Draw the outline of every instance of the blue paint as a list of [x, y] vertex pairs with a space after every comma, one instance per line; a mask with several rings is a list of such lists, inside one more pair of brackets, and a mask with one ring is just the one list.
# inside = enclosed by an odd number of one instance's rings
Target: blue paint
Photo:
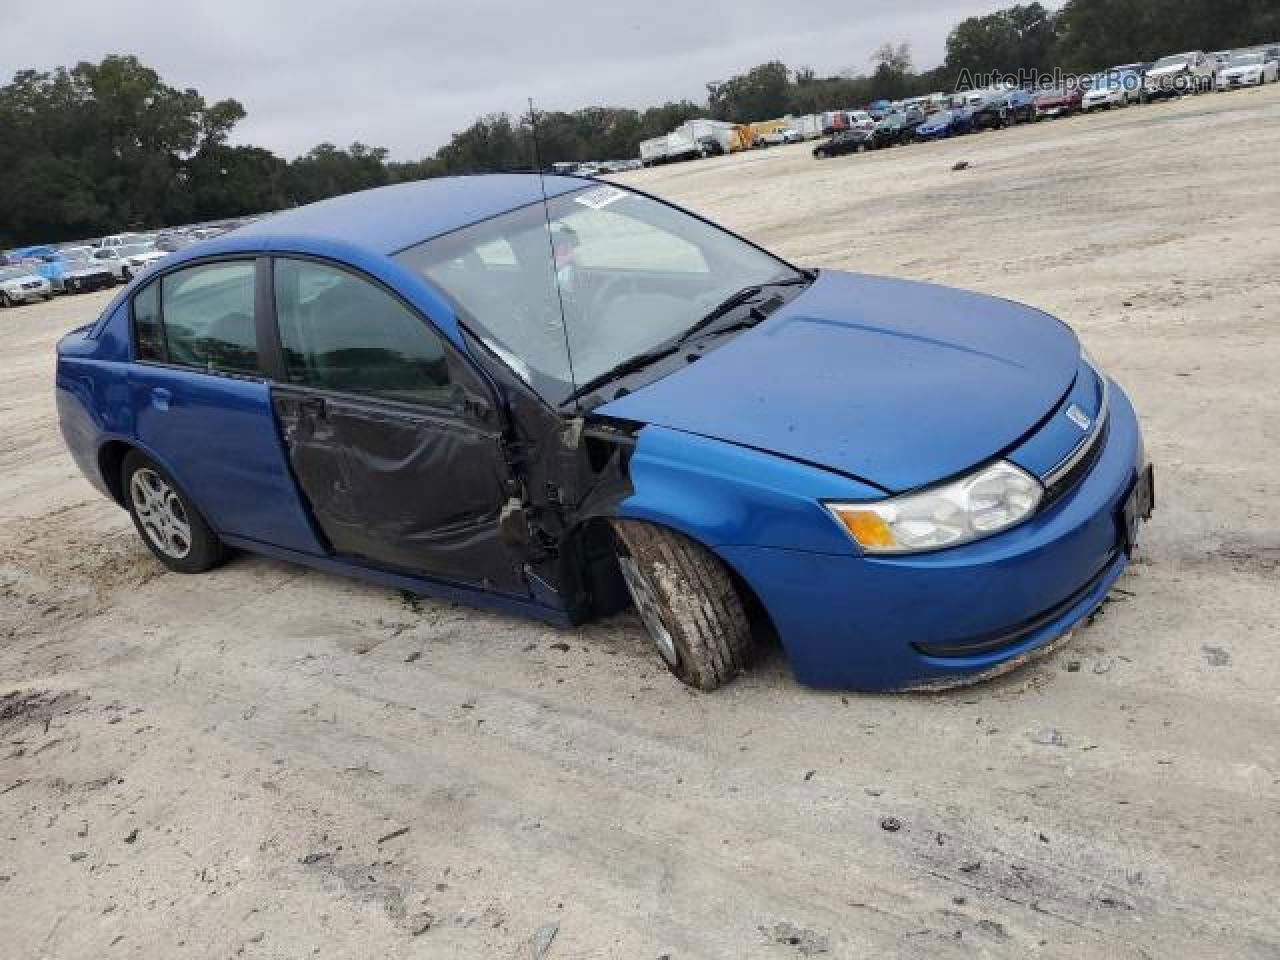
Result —
[[701, 359], [648, 386], [600, 408], [598, 413], [708, 436], [834, 468], [891, 491], [909, 490], [965, 471], [1015, 445], [1062, 401], [1080, 366], [1078, 340], [1066, 326], [1040, 312], [1011, 302], [926, 284], [825, 271], [811, 287], [761, 324]]

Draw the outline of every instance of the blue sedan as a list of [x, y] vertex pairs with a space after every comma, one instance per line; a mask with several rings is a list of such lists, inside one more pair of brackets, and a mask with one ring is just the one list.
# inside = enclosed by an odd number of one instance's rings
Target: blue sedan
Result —
[[974, 128], [974, 111], [968, 108], [956, 108], [958, 109], [942, 110], [932, 115], [916, 128], [914, 136], [916, 140], [922, 141], [940, 139], [972, 132]]
[[56, 389], [62, 433], [81, 470], [102, 493], [130, 512], [140, 537], [164, 566], [183, 573], [208, 571], [239, 549], [368, 579], [392, 587], [572, 625], [634, 605], [666, 664], [681, 681], [708, 691], [734, 677], [765, 638], [778, 637], [800, 682], [825, 688], [937, 688], [1005, 671], [1063, 636], [1099, 605], [1125, 566], [1154, 494], [1138, 423], [1125, 393], [1093, 363], [1067, 326], [1029, 306], [920, 283], [794, 266], [695, 215], [633, 190], [564, 176], [500, 175], [423, 181], [344, 196], [275, 216], [175, 254], [127, 286], [95, 321], [59, 342]]

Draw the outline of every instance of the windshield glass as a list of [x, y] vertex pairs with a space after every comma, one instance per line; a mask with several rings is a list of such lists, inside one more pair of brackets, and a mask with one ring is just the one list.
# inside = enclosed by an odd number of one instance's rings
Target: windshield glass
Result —
[[1185, 55], [1176, 55], [1162, 58], [1156, 62], [1153, 69], [1157, 69], [1165, 67], [1186, 65], [1189, 61], [1189, 57]]
[[117, 253], [122, 257], [134, 256], [145, 253], [150, 252], [154, 249], [151, 244], [132, 244], [115, 248]]
[[732, 294], [751, 286], [802, 278], [792, 267], [720, 229], [662, 203], [609, 185], [596, 185], [549, 200], [546, 212], [540, 202], [420, 244], [397, 255], [401, 262], [420, 273], [451, 299], [463, 324], [551, 403], [563, 404], [575, 387], [685, 332]]
[[1231, 63], [1232, 66], [1249, 66], [1260, 65], [1264, 62], [1262, 56], [1258, 54], [1244, 54], [1232, 56]]

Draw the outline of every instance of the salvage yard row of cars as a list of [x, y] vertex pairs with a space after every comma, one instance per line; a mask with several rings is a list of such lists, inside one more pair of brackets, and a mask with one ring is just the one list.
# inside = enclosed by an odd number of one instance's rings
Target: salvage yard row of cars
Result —
[[81, 243], [30, 246], [8, 251], [0, 256], [0, 307], [8, 307], [39, 300], [47, 300], [58, 294], [86, 293], [126, 283], [172, 253], [199, 241], [220, 235], [241, 222], [176, 228], [158, 234], [122, 233]]
[[1170, 55], [1152, 63], [1124, 64], [1055, 88], [1032, 93], [1012, 86], [965, 92], [946, 97], [917, 98], [873, 108], [870, 113], [850, 112], [846, 128], [828, 131], [830, 139], [814, 147], [813, 156], [823, 158], [904, 144], [940, 139], [1027, 122], [1134, 105], [1166, 97], [1226, 90], [1275, 82], [1280, 78], [1280, 44], [1267, 47], [1208, 54], [1198, 51]]

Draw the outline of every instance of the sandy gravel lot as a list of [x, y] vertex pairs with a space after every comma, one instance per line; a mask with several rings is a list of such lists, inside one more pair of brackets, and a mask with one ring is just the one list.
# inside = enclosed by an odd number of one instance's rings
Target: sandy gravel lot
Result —
[[1054, 957], [1280, 957], [1280, 341], [1280, 86], [1020, 128], [904, 150], [816, 163], [803, 145], [637, 173], [628, 180], [702, 211], [802, 262], [930, 279], [1032, 302], [1065, 318], [1133, 395], [1159, 472], [1159, 509], [1141, 555], [1100, 613], [1062, 652], [1000, 681], [945, 695], [877, 696], [818, 693], [796, 686], [778, 656], [717, 695], [693, 695], [666, 675], [631, 615], [573, 633], [436, 603], [248, 556], [197, 579], [160, 572], [119, 510], [98, 499], [64, 452], [51, 401], [52, 346], [60, 333], [92, 317], [106, 297], [71, 298], [0, 314], [0, 695], [0, 760], [0, 957], [9, 958], [214, 957], [531, 958], [540, 931], [547, 958]]

